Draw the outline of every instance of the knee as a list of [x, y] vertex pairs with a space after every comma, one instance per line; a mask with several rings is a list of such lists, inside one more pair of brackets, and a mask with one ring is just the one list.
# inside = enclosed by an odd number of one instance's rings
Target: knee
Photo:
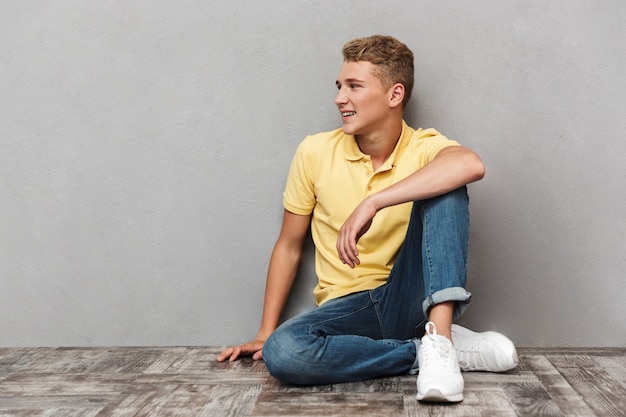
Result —
[[276, 333], [278, 331], [274, 331], [268, 338], [265, 342], [262, 349], [263, 354], [263, 358], [269, 371], [272, 376], [274, 376], [274, 369], [279, 367], [281, 362], [280, 358], [281, 354], [280, 345], [277, 340]]
[[438, 201], [441, 204], [458, 205], [462, 207], [466, 206], [469, 202], [469, 196], [467, 190], [467, 186], [463, 186], [456, 189], [433, 199]]
[[287, 332], [284, 332], [279, 328], [267, 339], [263, 347], [263, 356], [267, 369], [271, 376], [283, 382], [300, 385], [304, 385], [308, 384], [306, 375], [308, 366], [296, 356], [299, 350], [296, 346], [296, 338], [291, 335]]
[[466, 186], [464, 186], [442, 195], [423, 201], [423, 207], [426, 213], [425, 215], [436, 216], [442, 216], [442, 218], [451, 219], [456, 219], [460, 221], [468, 221], [469, 217], [469, 198]]

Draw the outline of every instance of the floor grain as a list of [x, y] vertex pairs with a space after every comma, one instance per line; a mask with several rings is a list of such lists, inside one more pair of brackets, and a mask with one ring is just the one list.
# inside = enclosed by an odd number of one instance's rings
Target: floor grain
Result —
[[286, 385], [269, 376], [263, 362], [245, 358], [234, 363], [217, 363], [214, 358], [222, 350], [218, 347], [121, 347], [117, 348], [0, 348], [0, 417], [121, 416], [205, 416], [216, 417], [321, 416], [328, 417], [361, 416], [451, 417], [468, 416], [512, 417], [517, 416], [624, 416], [626, 408], [626, 348], [582, 349], [557, 349], [519, 348], [520, 365], [514, 370], [502, 374], [482, 373], [465, 373], [465, 400], [458, 404], [429, 404], [416, 401], [415, 377], [406, 375], [351, 383], [306, 387]]

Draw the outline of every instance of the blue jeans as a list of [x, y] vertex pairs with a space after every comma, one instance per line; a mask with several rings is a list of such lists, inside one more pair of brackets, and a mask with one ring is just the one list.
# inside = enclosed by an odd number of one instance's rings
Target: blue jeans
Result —
[[464, 289], [467, 271], [467, 251], [469, 231], [468, 194], [465, 186], [442, 196], [414, 202], [405, 241], [386, 283], [376, 289], [356, 293], [330, 300], [313, 310], [289, 319], [277, 328], [263, 346], [263, 356], [270, 374], [279, 380], [300, 385], [325, 384], [354, 381], [404, 373], [418, 373], [417, 352], [430, 306], [443, 302], [455, 301], [455, 318], [459, 316], [468, 305], [471, 294]]

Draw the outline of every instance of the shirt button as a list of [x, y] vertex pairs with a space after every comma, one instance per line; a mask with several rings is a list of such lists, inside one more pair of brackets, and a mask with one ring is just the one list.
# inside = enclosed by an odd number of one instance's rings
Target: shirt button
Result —
[[372, 190], [372, 186], [371, 185], [367, 187], [368, 191], [371, 191]]

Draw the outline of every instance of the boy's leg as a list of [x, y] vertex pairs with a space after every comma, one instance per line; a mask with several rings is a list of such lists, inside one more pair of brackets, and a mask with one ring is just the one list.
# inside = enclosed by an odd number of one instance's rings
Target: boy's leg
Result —
[[419, 341], [415, 336], [421, 336], [429, 309], [432, 305], [452, 300], [459, 315], [463, 307], [455, 305], [469, 302], [470, 294], [464, 290], [469, 222], [467, 193], [464, 187], [443, 196], [414, 203], [406, 239], [387, 283], [379, 288], [329, 301], [317, 309], [293, 318], [279, 327], [264, 344], [263, 354], [270, 373], [281, 380], [298, 384], [319, 384], [351, 381], [401, 373], [416, 372]]
[[[451, 342], [451, 327], [453, 317], [460, 315], [470, 299], [470, 294], [465, 289], [467, 266], [467, 249], [469, 233], [469, 213], [466, 186], [438, 197], [414, 202], [409, 226], [403, 247], [387, 283], [381, 305], [387, 328], [391, 329], [408, 316], [418, 325], [417, 334], [421, 334], [424, 327], [428, 328], [428, 332], [420, 341], [418, 352], [419, 374], [417, 380], [418, 400], [459, 402], [463, 399], [464, 381], [461, 375], [457, 354]], [[405, 305], [411, 305], [414, 311], [404, 311]], [[430, 322], [425, 326], [421, 326], [426, 320]], [[415, 296], [415, 301], [407, 299]]]
[[435, 306], [444, 307], [437, 312], [440, 316], [439, 320], [448, 321], [448, 325], [441, 326], [445, 333], [449, 332], [452, 319], [460, 316], [469, 303], [471, 295], [465, 288], [467, 272], [467, 253], [469, 234], [469, 200], [465, 186], [451, 192], [435, 198], [414, 202], [411, 217], [404, 244], [386, 284], [373, 291], [379, 303], [386, 337], [398, 338], [421, 337], [424, 332], [424, 326], [427, 321], [436, 318], [432, 310]]
[[287, 321], [277, 328], [264, 344], [263, 355], [268, 369], [271, 375], [285, 382], [303, 385], [324, 384], [362, 380], [381, 376], [405, 373], [416, 366], [417, 346], [414, 341], [383, 339], [380, 315], [371, 291], [365, 291], [329, 301], [312, 311], [304, 313]]

